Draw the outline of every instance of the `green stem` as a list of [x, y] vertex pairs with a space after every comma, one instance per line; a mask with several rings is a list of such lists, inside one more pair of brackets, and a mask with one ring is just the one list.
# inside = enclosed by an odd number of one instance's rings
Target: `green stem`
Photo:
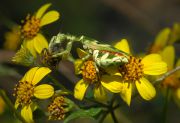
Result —
[[113, 105], [116, 98], [116, 96], [117, 95], [113, 94], [110, 104], [109, 111], [111, 114], [112, 118], [114, 122], [114, 123], [118, 123], [117, 119], [114, 113], [115, 108], [114, 110]]
[[73, 92], [69, 90], [63, 85], [56, 80], [56, 79], [49, 75], [48, 76], [52, 81], [53, 83], [59, 87], [64, 91], [68, 92], [69, 94], [73, 95]]
[[114, 110], [112, 108], [111, 113], [112, 118], [114, 122], [114, 123], [118, 123], [118, 121], [114, 113]]
[[113, 104], [116, 98], [116, 95], [114, 93], [113, 95], [110, 102], [109, 106], [113, 107]]
[[103, 107], [107, 107], [109, 106], [105, 104], [97, 101], [93, 99], [90, 99], [84, 98], [84, 100], [90, 102], [94, 103]]
[[167, 121], [167, 116], [168, 106], [170, 93], [170, 88], [167, 88], [166, 92], [165, 101], [163, 109], [163, 111], [162, 116], [163, 114], [162, 119], [163, 120], [162, 123], [166, 123], [167, 122], [166, 119]]
[[[116, 98], [116, 96], [114, 93], [113, 95], [109, 104], [109, 105], [104, 106], [107, 108], [107, 111], [104, 111], [103, 115], [102, 113], [102, 116], [99, 121], [101, 123], [103, 123], [104, 120], [108, 114], [109, 113], [111, 113], [111, 115], [113, 119], [114, 123], [118, 123], [118, 122], [114, 113], [114, 110], [117, 109], [113, 107], [114, 102]], [[119, 107], [119, 106], [118, 105], [118, 107]]]
[[104, 119], [105, 119], [109, 112], [110, 111], [104, 111], [101, 118], [100, 117], [99, 123], [103, 123]]
[[114, 110], [120, 107], [122, 105], [118, 104], [117, 105], [113, 107], [113, 111]]
[[13, 111], [18, 119], [24, 123], [26, 123], [26, 122], [23, 117], [19, 114], [10, 100], [7, 96], [5, 92], [6, 91], [0, 90], [0, 94], [5, 102], [6, 102], [7, 106]]

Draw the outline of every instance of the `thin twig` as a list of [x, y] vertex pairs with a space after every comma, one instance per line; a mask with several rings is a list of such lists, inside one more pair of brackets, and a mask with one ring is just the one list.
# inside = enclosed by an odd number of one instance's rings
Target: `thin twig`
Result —
[[177, 71], [180, 70], [180, 66], [177, 67], [170, 71], [166, 73], [155, 81], [153, 84], [158, 84], [166, 78]]

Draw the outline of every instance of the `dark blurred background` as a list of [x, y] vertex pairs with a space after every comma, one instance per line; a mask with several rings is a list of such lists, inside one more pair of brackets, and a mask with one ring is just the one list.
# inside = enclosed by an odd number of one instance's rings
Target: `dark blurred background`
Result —
[[[70, 0], [17, 0], [1, 0], [0, 9], [0, 26], [1, 44], [3, 41], [3, 33], [7, 30], [7, 26], [1, 22], [5, 19], [1, 19], [4, 17], [13, 21], [20, 25], [20, 21], [26, 17], [27, 13], [32, 13], [36, 11], [42, 4], [49, 2], [53, 3], [52, 9], [56, 9], [61, 13], [61, 17], [59, 21], [55, 23], [48, 25], [48, 27], [45, 27], [43, 31], [49, 35], [49, 37], [56, 34], [60, 31], [64, 33], [68, 33], [80, 35], [83, 34], [101, 41], [109, 42], [118, 40], [122, 38], [128, 38], [132, 44], [134, 49], [140, 51], [144, 50], [144, 47], [139, 47], [141, 43], [145, 47], [149, 42], [153, 41], [155, 34], [161, 29], [167, 26], [171, 26], [175, 22], [180, 22], [180, 0], [118, 0], [78, 0], [74, 1]], [[47, 32], [51, 32], [50, 34]]]
[[[180, 0], [0, 0], [0, 38], [1, 48], [3, 47], [4, 39], [4, 33], [9, 31], [8, 23], [11, 21], [15, 23], [20, 24], [21, 20], [25, 18], [28, 13], [32, 14], [42, 5], [51, 1], [52, 5], [49, 9], [50, 10], [54, 9], [60, 12], [61, 16], [59, 20], [47, 26], [43, 27], [43, 32], [49, 40], [54, 34], [55, 36], [58, 32], [67, 33], [78, 35], [85, 35], [89, 37], [94, 38], [100, 41], [111, 44], [123, 38], [128, 39], [134, 51], [138, 53], [146, 51], [148, 46], [153, 42], [156, 35], [159, 31], [165, 27], [172, 27], [173, 23], [180, 22]], [[123, 112], [129, 117], [129, 121], [125, 120], [120, 115], [120, 121], [130, 123], [157, 123], [161, 122], [160, 117], [161, 119], [163, 97], [161, 95], [160, 98], [156, 98], [152, 101], [148, 102], [143, 101], [139, 98], [132, 102], [130, 109], [126, 106], [122, 108]], [[168, 110], [168, 117], [167, 121], [170, 123], [180, 123], [180, 111], [176, 105], [172, 102], [170, 102], [170, 106]], [[13, 85], [11, 87], [11, 84], [7, 86], [4, 82], [13, 81], [18, 81], [21, 76], [17, 75], [14, 79], [13, 77], [7, 79], [6, 75], [0, 75], [0, 86], [9, 90], [9, 96], [12, 91]], [[0, 57], [0, 62], [5, 59], [6, 54], [1, 50]], [[68, 78], [63, 77], [62, 81], [68, 80]], [[0, 119], [0, 123], [6, 123], [1, 120], [1, 116]], [[7, 62], [9, 59], [7, 55]], [[15, 67], [10, 65], [9, 65], [9, 67]], [[10, 56], [14, 55], [12, 53]]]

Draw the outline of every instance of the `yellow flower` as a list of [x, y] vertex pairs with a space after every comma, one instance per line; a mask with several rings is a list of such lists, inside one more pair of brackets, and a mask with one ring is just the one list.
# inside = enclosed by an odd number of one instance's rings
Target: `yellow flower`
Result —
[[25, 75], [19, 82], [14, 89], [15, 91], [14, 96], [16, 96], [16, 98], [15, 107], [17, 108], [20, 106], [22, 106], [21, 114], [28, 123], [34, 122], [33, 121], [33, 117], [32, 113], [35, 107], [34, 106], [33, 99], [35, 98], [42, 99], [46, 99], [50, 97], [54, 94], [54, 88], [50, 85], [46, 84], [42, 84], [37, 86], [37, 85], [43, 77], [47, 75], [47, 74], [51, 72], [52, 71], [48, 68], [44, 67], [35, 67], [31, 69], [25, 74]]
[[159, 32], [155, 39], [155, 40], [152, 46], [150, 47], [149, 52], [152, 53], [157, 53], [163, 50], [164, 47], [165, 49], [165, 46], [174, 44], [174, 43], [180, 39], [180, 23], [175, 23], [172, 28], [165, 28]]
[[1, 96], [0, 97], [0, 113], [1, 115], [4, 111], [5, 107], [5, 103]]
[[65, 98], [62, 96], [57, 96], [59, 97], [55, 97], [55, 98], [52, 102], [48, 107], [49, 118], [47, 119], [52, 120], [60, 120], [64, 119], [67, 112], [65, 109], [65, 105], [66, 107], [67, 105], [65, 101]]
[[58, 12], [54, 10], [48, 11], [50, 12], [45, 13], [47, 9], [52, 5], [50, 4], [51, 3], [43, 5], [33, 16], [27, 15], [29, 16], [27, 16], [23, 26], [21, 28], [21, 34], [24, 40], [24, 44], [31, 52], [34, 56], [36, 56], [36, 52], [40, 54], [43, 48], [48, 48], [48, 43], [46, 39], [40, 32], [40, 28], [55, 21], [59, 19], [59, 15], [60, 16]]
[[[180, 77], [180, 72], [178, 71], [173, 74], [169, 76], [164, 80], [162, 84], [164, 86], [162, 87], [169, 88], [172, 90], [174, 99], [176, 103], [180, 106], [180, 79], [179, 81]], [[171, 70], [178, 66], [180, 66], [180, 59], [177, 60], [176, 65], [175, 62], [175, 50], [173, 46], [169, 45], [170, 46], [165, 47], [161, 53], [161, 55], [163, 59], [167, 64], [168, 66], [168, 70]]]
[[11, 31], [10, 32], [6, 32], [5, 35], [5, 39], [4, 48], [8, 50], [14, 50], [15, 51], [17, 49], [21, 42], [20, 37], [20, 30], [18, 26], [13, 26]]
[[[103, 71], [102, 69], [97, 67], [95, 62], [94, 62], [91, 58], [83, 62], [81, 59], [76, 60], [75, 63], [75, 73], [77, 74], [81, 74], [83, 78], [84, 79], [79, 80], [75, 86], [74, 91], [74, 97], [80, 100], [82, 100], [89, 85], [91, 85], [95, 88], [93, 88], [94, 92], [94, 98], [97, 100], [101, 101], [106, 100], [107, 93], [105, 89], [105, 88], [114, 93], [119, 93], [121, 89], [122, 85], [122, 84], [116, 81], [120, 81], [120, 77], [115, 75], [110, 77], [104, 73], [104, 69]], [[81, 58], [87, 54], [87, 53], [79, 49], [78, 53], [80, 58]]]
[[180, 23], [175, 23], [172, 28], [172, 30], [170, 36], [169, 43], [167, 43], [171, 45], [180, 39]]
[[157, 35], [153, 44], [151, 47], [149, 52], [152, 53], [157, 53], [164, 48], [167, 44], [168, 43], [171, 32], [171, 29], [170, 28], [166, 28], [164, 29], [157, 34], [159, 35]]
[[[129, 106], [131, 101], [132, 87], [134, 83], [139, 93], [143, 99], [148, 100], [152, 99], [156, 94], [156, 91], [152, 84], [145, 78], [145, 75], [159, 75], [165, 73], [167, 70], [167, 65], [166, 63], [162, 61], [161, 56], [157, 54], [150, 54], [141, 59], [142, 58], [138, 58], [131, 56], [128, 63], [124, 65], [119, 67], [118, 70], [120, 75], [123, 79], [123, 81], [121, 81], [123, 84], [122, 90], [121, 90], [120, 94], [123, 100], [124, 100]], [[127, 51], [130, 51], [129, 48], [128, 44], [126, 40], [121, 41], [123, 42], [119, 42], [114, 46], [120, 50], [123, 50], [125, 52], [130, 53]], [[123, 49], [120, 48], [123, 46], [121, 45], [125, 45], [122, 47], [127, 47]], [[117, 47], [120, 46], [121, 46], [121, 47]]]

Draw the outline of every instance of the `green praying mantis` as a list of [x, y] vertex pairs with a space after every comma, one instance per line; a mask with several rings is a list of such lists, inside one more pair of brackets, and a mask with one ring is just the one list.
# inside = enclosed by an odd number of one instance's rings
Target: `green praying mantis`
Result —
[[[49, 44], [49, 48], [48, 49], [44, 49], [43, 51], [44, 55], [46, 52], [47, 56], [50, 56], [51, 60], [51, 64], [56, 64], [61, 58], [68, 57], [68, 56], [70, 53], [74, 42], [80, 42], [83, 46], [83, 51], [84, 49], [86, 53], [88, 54], [81, 59], [84, 60], [84, 61], [91, 57], [92, 57], [98, 67], [106, 68], [106, 67], [114, 65], [116, 66], [122, 65], [126, 63], [128, 63], [129, 56], [130, 55], [126, 53], [111, 46], [111, 45], [99, 43], [98, 41], [84, 36], [77, 36], [66, 34], [59, 33], [57, 36], [53, 36]], [[65, 48], [62, 47], [65, 45]]]

